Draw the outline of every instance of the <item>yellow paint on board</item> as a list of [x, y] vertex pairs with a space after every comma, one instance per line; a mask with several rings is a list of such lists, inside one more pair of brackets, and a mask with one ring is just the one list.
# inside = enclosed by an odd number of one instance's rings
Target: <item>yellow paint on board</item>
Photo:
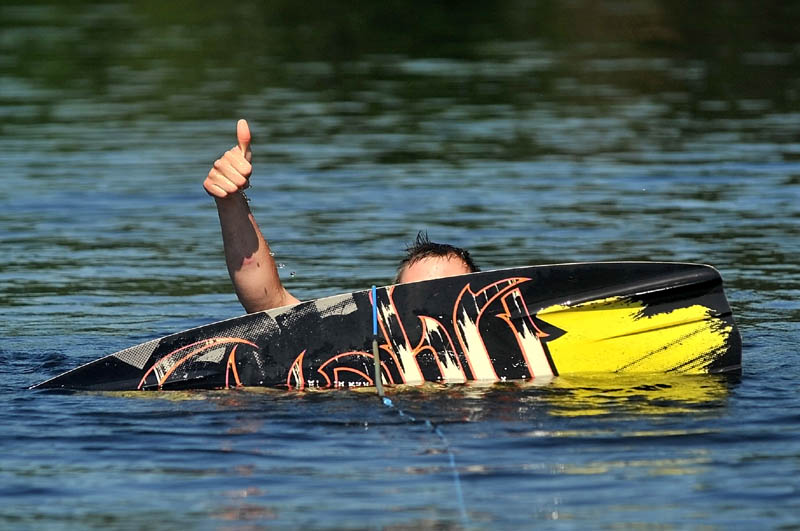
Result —
[[542, 310], [536, 314], [542, 320], [565, 331], [562, 336], [546, 343], [559, 374], [595, 372], [663, 372], [672, 370], [688, 373], [704, 373], [708, 364], [724, 351], [726, 341], [732, 330], [732, 326], [712, 314], [713, 310], [701, 305], [694, 305], [652, 315], [644, 315], [643, 303], [619, 297], [614, 297], [575, 305], [555, 305]]

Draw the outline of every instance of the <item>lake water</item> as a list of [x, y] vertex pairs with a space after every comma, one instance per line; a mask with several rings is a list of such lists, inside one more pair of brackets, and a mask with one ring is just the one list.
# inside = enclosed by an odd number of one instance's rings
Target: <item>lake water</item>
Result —
[[[246, 2], [214, 6], [179, 3], [27, 2], [12, 0], [0, 4], [0, 309], [0, 528], [8, 529], [515, 528], [800, 528], [800, 72], [800, 12], [789, 2], [515, 2], [411, 5], [362, 2], [346, 7], [328, 3]], [[703, 262], [719, 268], [744, 341], [742, 378], [664, 376], [561, 378], [540, 384], [389, 390], [396, 408], [385, 407], [372, 393], [241, 390], [191, 393], [73, 394], [27, 391], [28, 385], [135, 343], [242, 313], [226, 274], [215, 208], [200, 186], [212, 160], [235, 143], [235, 121], [246, 116], [254, 133], [251, 205], [272, 245], [288, 290], [303, 299], [389, 284], [404, 246], [422, 229], [434, 239], [468, 247], [483, 269], [559, 262], [634, 259]]]

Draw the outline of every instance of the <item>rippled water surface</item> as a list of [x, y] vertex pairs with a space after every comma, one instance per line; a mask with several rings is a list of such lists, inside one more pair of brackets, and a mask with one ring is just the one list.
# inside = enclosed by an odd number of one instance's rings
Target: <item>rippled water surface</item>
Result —
[[[0, 308], [0, 529], [160, 528], [243, 529], [274, 527], [351, 528], [800, 528], [800, 412], [798, 354], [800, 308], [800, 12], [789, 3], [597, 2], [504, 2], [412, 7], [390, 2], [343, 7], [328, 3], [245, 2], [216, 6], [161, 3], [11, 2], [0, 5]], [[200, 185], [212, 161], [235, 142], [235, 120], [246, 116], [254, 133], [251, 205], [276, 254], [286, 286], [304, 299], [389, 283], [404, 246], [422, 229], [438, 240], [467, 246], [484, 269], [557, 262], [643, 259], [710, 263], [720, 269], [744, 342], [742, 378], [660, 376], [561, 378], [535, 384], [391, 390], [392, 410], [364, 391], [290, 393], [260, 390], [176, 393], [66, 394], [27, 391], [26, 387], [69, 368], [147, 339], [242, 313], [226, 275], [215, 208]]]

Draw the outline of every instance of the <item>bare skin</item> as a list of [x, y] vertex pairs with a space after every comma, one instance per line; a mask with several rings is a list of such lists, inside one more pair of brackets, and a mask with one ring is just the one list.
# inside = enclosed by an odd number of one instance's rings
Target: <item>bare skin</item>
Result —
[[[222, 231], [227, 268], [240, 302], [248, 313], [299, 303], [299, 299], [290, 294], [282, 284], [268, 244], [250, 210], [246, 199], [242, 192], [248, 187], [252, 171], [252, 154], [250, 148], [251, 136], [248, 124], [244, 119], [237, 122], [237, 144], [215, 161], [203, 184], [206, 191], [215, 198]], [[470, 273], [468, 266], [458, 256], [445, 257], [429, 257], [418, 260], [406, 267], [400, 277], [400, 282], [405, 283]]]
[[399, 279], [401, 283], [405, 283], [453, 276], [457, 275], [466, 274], [471, 272], [467, 265], [459, 257], [455, 256], [439, 257], [441, 256], [432, 256], [415, 261], [407, 266], [402, 272]]
[[204, 182], [204, 189], [215, 198], [221, 226], [227, 267], [238, 297], [245, 310], [249, 313], [299, 303], [298, 299], [291, 295], [282, 285], [269, 246], [251, 212], [242, 191], [249, 186], [249, 179], [252, 173], [250, 142], [251, 136], [247, 122], [240, 119], [237, 125], [237, 146], [232, 148], [215, 161]]

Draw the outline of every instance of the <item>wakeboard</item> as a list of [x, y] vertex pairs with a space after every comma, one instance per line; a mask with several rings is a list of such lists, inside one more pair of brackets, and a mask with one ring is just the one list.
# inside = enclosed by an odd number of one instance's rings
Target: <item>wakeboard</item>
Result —
[[[37, 389], [120, 390], [176, 390], [263, 386], [290, 389], [374, 386], [378, 365], [382, 384], [448, 383], [518, 381], [561, 375], [587, 373], [721, 373], [741, 370], [741, 340], [717, 270], [707, 265], [657, 262], [609, 262], [544, 265], [482, 272], [342, 294], [233, 318], [159, 338], [116, 352], [33, 386]], [[377, 338], [378, 364], [372, 345]]]

